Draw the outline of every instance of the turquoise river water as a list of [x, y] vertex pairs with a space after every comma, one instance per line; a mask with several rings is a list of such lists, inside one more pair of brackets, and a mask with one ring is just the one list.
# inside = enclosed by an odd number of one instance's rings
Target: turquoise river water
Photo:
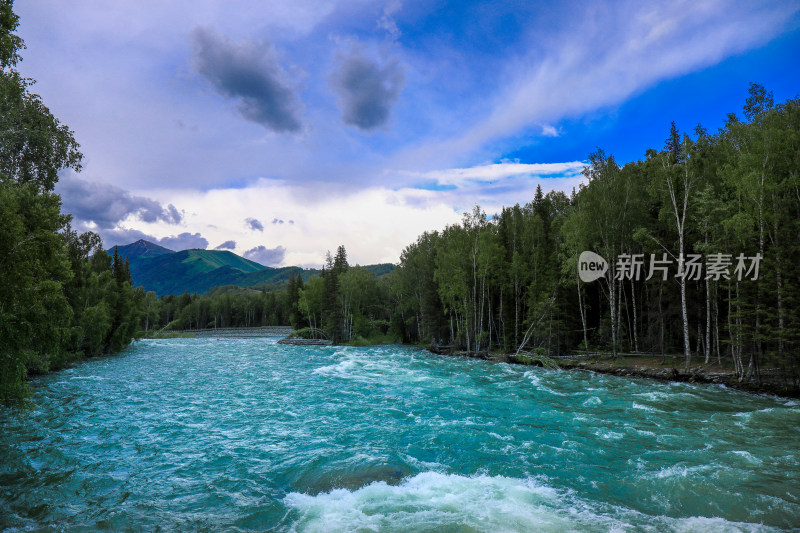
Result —
[[577, 372], [554, 371], [436, 355], [406, 347], [388, 346], [365, 348], [282, 346], [273, 339], [177, 339], [140, 341], [119, 356], [98, 359], [33, 380], [31, 406], [25, 410], [0, 409], [0, 529], [262, 531], [768, 531], [800, 528], [800, 402], [752, 395], [719, 387], [635, 380]]

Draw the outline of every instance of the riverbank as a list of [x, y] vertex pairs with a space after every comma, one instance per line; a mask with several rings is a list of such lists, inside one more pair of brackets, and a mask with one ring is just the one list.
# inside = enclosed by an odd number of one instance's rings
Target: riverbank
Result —
[[444, 354], [479, 358], [492, 361], [533, 366], [556, 366], [562, 370], [588, 371], [625, 377], [637, 377], [665, 381], [714, 384], [720, 384], [732, 388], [756, 394], [772, 394], [783, 397], [800, 398], [800, 388], [792, 386], [782, 375], [780, 369], [769, 368], [761, 369], [761, 382], [739, 381], [732, 368], [715, 362], [706, 364], [698, 357], [687, 367], [682, 356], [670, 356], [627, 354], [619, 355], [616, 359], [608, 354], [600, 354], [565, 356], [549, 358], [516, 357], [512, 354], [500, 353], [484, 353], [476, 355], [465, 352], [451, 352]]

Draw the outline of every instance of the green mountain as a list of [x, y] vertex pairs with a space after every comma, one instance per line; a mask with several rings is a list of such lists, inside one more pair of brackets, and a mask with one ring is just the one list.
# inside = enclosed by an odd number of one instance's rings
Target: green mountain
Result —
[[[266, 286], [270, 288], [278, 288], [287, 282], [293, 270], [305, 280], [321, 271], [314, 269], [304, 269], [297, 267], [267, 267], [255, 262], [241, 257], [229, 251], [193, 249], [176, 252], [144, 240], [140, 240], [127, 245], [115, 247], [122, 258], [128, 258], [134, 286], [142, 285], [147, 291], [155, 291], [158, 295], [190, 293], [202, 294], [216, 287], [225, 286], [253, 287], [258, 286]], [[380, 276], [394, 270], [394, 264], [379, 264], [364, 267]], [[107, 253], [113, 254], [114, 248], [110, 248]]]
[[156, 257], [162, 255], [175, 253], [175, 251], [145, 240], [141, 239], [133, 243], [123, 246], [117, 246], [109, 250], [109, 253], [113, 253], [113, 249], [116, 248], [122, 257], [128, 257], [130, 262], [144, 258]]

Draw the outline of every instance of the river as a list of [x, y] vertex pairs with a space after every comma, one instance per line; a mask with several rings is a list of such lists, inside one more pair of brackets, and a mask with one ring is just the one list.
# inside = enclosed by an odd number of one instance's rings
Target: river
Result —
[[56, 527], [65, 530], [135, 530], [436, 531], [769, 531], [800, 527], [800, 402], [750, 394], [719, 387], [629, 379], [578, 372], [555, 371], [436, 355], [408, 347], [308, 347], [276, 345], [276, 339], [203, 339], [140, 340], [118, 356], [99, 358], [34, 380], [28, 410], [0, 409], [0, 529]]

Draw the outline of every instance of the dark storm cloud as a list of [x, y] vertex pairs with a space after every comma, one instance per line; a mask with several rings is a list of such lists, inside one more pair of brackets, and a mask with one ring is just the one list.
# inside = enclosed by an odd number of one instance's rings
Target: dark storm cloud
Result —
[[284, 72], [278, 63], [275, 51], [269, 42], [242, 41], [237, 43], [209, 29], [198, 27], [193, 31], [194, 65], [196, 71], [207, 79], [218, 93], [227, 97], [238, 99], [238, 108], [243, 117], [276, 132], [298, 132], [301, 128], [298, 105], [294, 94], [286, 81]]
[[234, 250], [236, 247], [236, 242], [232, 240], [229, 240], [224, 242], [216, 247], [215, 246], [215, 250]]
[[145, 222], [152, 222], [161, 221], [171, 224], [179, 224], [182, 220], [182, 214], [171, 204], [165, 206], [154, 200], [140, 196], [134, 196], [128, 191], [112, 185], [88, 181], [71, 176], [64, 176], [59, 181], [55, 190], [61, 195], [64, 211], [71, 214], [78, 220], [87, 222], [92, 221], [101, 229], [109, 229], [132, 214]]
[[338, 56], [337, 67], [331, 76], [331, 84], [338, 94], [344, 122], [364, 130], [372, 130], [388, 123], [391, 109], [396, 101], [404, 83], [404, 72], [397, 60], [393, 60], [383, 67], [376, 62], [364, 56], [360, 50], [354, 48], [347, 56]]
[[280, 264], [285, 256], [286, 250], [283, 246], [278, 246], [272, 249], [266, 248], [263, 244], [247, 251], [242, 255], [246, 258], [266, 266], [274, 266]]
[[262, 231], [263, 233], [264, 228], [262, 223], [258, 220], [254, 218], [246, 218], [245, 221], [247, 227], [252, 230]]

